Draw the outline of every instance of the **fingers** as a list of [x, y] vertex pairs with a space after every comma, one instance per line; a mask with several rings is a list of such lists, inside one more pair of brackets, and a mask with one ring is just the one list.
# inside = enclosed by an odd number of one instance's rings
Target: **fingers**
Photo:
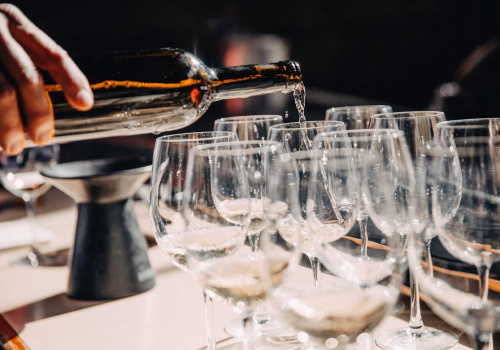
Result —
[[38, 68], [47, 70], [57, 83], [61, 84], [65, 95], [69, 103], [78, 110], [89, 110], [93, 104], [93, 95], [86, 78], [66, 52], [42, 31], [38, 28], [16, 7], [10, 4], [0, 4], [0, 145], [10, 154], [21, 152], [24, 145], [24, 135], [21, 118], [21, 110], [26, 120], [26, 132], [33, 141], [38, 144], [46, 144], [53, 134], [54, 124], [52, 111], [44, 90], [44, 83]]
[[[11, 112], [7, 115], [4, 111], [0, 119], [13, 119], [20, 114], [19, 110], [21, 108], [26, 118], [26, 131], [31, 139], [38, 144], [43, 144], [47, 143], [53, 133], [53, 119], [52, 112], [44, 91], [43, 80], [31, 59], [20, 44], [10, 35], [8, 18], [0, 14], [0, 59], [5, 70], [8, 72], [10, 80], [17, 89], [17, 115]], [[8, 108], [12, 109], [14, 100], [11, 96], [10, 88], [4, 95], [4, 103], [8, 104]], [[17, 125], [19, 121], [7, 120], [2, 123], [10, 125], [16, 125], [16, 128], [9, 128], [10, 132], [9, 134], [18, 129]]]
[[20, 11], [15, 7], [8, 7], [9, 23], [10, 32], [13, 38], [21, 45], [37, 67], [47, 70], [51, 75], [55, 81], [62, 85], [65, 96], [70, 104], [77, 109], [82, 110], [87, 110], [91, 108], [93, 104], [93, 95], [88, 82], [86, 78], [64, 49], [63, 49], [42, 31], [38, 28]]
[[34, 66], [22, 67], [23, 70], [18, 79], [20, 90], [22, 108], [26, 119], [26, 123], [25, 130], [28, 135], [36, 144], [43, 145], [47, 144], [54, 134], [54, 120], [51, 108], [44, 90], [42, 76]]
[[0, 145], [7, 154], [12, 155], [20, 153], [24, 147], [25, 138], [24, 135], [24, 131], [18, 107], [17, 94], [15, 89], [0, 72], [0, 111], [2, 111], [2, 116], [0, 119]]

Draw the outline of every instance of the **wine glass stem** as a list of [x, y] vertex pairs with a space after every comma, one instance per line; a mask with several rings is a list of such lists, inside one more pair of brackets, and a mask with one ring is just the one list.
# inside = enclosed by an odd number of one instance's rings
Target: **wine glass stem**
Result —
[[316, 290], [318, 290], [319, 281], [318, 280], [320, 269], [321, 264], [319, 259], [318, 258], [314, 256], [310, 256], [309, 258], [313, 274], [314, 284], [315, 291]]
[[254, 253], [258, 251], [258, 247], [259, 243], [260, 233], [258, 234], [249, 234], [248, 236], [248, 240], [252, 250]]
[[476, 345], [476, 349], [479, 350], [493, 350], [493, 335], [490, 331], [485, 333], [478, 333], [474, 335], [474, 337]]
[[254, 317], [254, 312], [251, 310], [245, 310], [242, 314], [242, 324], [244, 332], [243, 341], [243, 346], [244, 350], [253, 350], [254, 348], [254, 323], [253, 325]]
[[415, 280], [413, 275], [410, 271], [410, 319], [409, 326], [411, 330], [421, 330], [424, 326], [421, 315], [421, 310], [420, 305], [418, 284]]
[[365, 213], [361, 213], [359, 214], [357, 219], [359, 227], [361, 239], [361, 255], [362, 257], [366, 257], [368, 256], [367, 252], [368, 238], [367, 226], [368, 220], [368, 215]]
[[480, 287], [480, 296], [483, 302], [485, 302], [488, 300], [489, 280], [489, 273], [490, 269], [489, 265], [485, 264], [482, 264], [477, 267], [478, 271]]
[[[483, 254], [483, 263], [477, 267], [478, 271], [480, 287], [480, 296], [483, 302], [487, 302], [488, 297], [489, 283], [489, 276], [490, 268], [488, 251]], [[475, 335], [476, 347], [479, 350], [493, 350], [493, 334], [490, 332], [485, 332]]]
[[426, 242], [426, 261], [428, 265], [428, 273], [430, 277], [433, 277], [433, 265], [431, 253], [431, 243], [432, 239], [431, 238], [427, 238], [425, 244]]
[[[422, 320], [420, 304], [419, 291], [418, 284], [410, 270], [409, 276], [410, 278], [409, 284], [410, 288], [410, 310], [409, 331], [417, 333], [422, 331], [424, 329], [424, 325]], [[403, 247], [406, 248], [408, 240], [408, 235], [405, 235], [403, 239]]]
[[38, 248], [40, 243], [37, 235], [36, 218], [36, 199], [32, 196], [27, 195], [23, 197], [25, 204], [28, 224], [28, 228], [30, 233], [30, 246], [31, 250], [28, 256], [29, 260], [31, 261], [31, 265], [38, 266], [39, 250]]
[[216, 339], [215, 334], [213, 328], [214, 321], [213, 302], [211, 298], [207, 295], [205, 291], [203, 291], [204, 304], [205, 322], [207, 337], [207, 350], [217, 350]]

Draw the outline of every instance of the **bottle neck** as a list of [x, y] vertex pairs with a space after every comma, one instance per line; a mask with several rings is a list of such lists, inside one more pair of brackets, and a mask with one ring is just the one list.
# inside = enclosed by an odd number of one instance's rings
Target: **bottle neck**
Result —
[[299, 64], [293, 61], [279, 61], [281, 62], [258, 65], [248, 65], [213, 69], [218, 80], [212, 81], [213, 93], [213, 100], [215, 101], [233, 98], [242, 98], [278, 92], [287, 93], [295, 91], [297, 87], [302, 81], [302, 76]]

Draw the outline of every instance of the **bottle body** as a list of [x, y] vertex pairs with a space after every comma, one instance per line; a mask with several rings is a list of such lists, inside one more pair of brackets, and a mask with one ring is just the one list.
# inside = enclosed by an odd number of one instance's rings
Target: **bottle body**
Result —
[[300, 68], [297, 63], [288, 61], [264, 65], [229, 67], [218, 69], [209, 68], [193, 55], [179, 49], [161, 49], [161, 50], [130, 53], [118, 53], [88, 58], [77, 63], [87, 77], [94, 93], [95, 103], [91, 110], [84, 112], [76, 111], [66, 102], [60, 85], [50, 82], [50, 77], [45, 78], [45, 88], [53, 108], [55, 119], [55, 136], [51, 142], [59, 143], [103, 137], [120, 136], [149, 133], [159, 133], [182, 128], [195, 122], [207, 109], [211, 102], [227, 98], [244, 97], [275, 92], [291, 92], [301, 80]]

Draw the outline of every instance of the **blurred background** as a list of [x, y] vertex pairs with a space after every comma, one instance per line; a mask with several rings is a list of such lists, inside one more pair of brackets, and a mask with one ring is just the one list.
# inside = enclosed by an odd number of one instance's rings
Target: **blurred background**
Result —
[[[49, 1], [21, 0], [14, 1], [34, 22], [73, 56], [95, 54], [108, 51], [166, 47], [178, 47], [194, 53], [209, 66], [215, 67], [292, 59], [300, 63], [306, 88], [306, 117], [311, 120], [324, 118], [324, 109], [343, 105], [381, 103], [392, 105], [394, 110], [439, 109], [445, 111], [448, 119], [497, 117], [496, 103], [500, 85], [500, 64], [497, 35], [500, 30], [500, 1], [428, 0], [404, 1], [393, 0], [379, 1], [373, 0], [255, 1], [212, 1], [192, 0], [146, 1], [88, 0], [79, 2], [55, 0]], [[184, 131], [213, 129], [213, 120], [224, 116], [263, 113], [289, 114], [290, 120], [297, 118], [292, 96], [288, 95], [251, 98], [246, 101], [215, 102], [199, 121]], [[110, 155], [129, 147], [150, 152], [155, 136], [85, 142], [85, 147], [64, 146], [73, 154], [85, 158], [103, 155], [103, 142]]]

